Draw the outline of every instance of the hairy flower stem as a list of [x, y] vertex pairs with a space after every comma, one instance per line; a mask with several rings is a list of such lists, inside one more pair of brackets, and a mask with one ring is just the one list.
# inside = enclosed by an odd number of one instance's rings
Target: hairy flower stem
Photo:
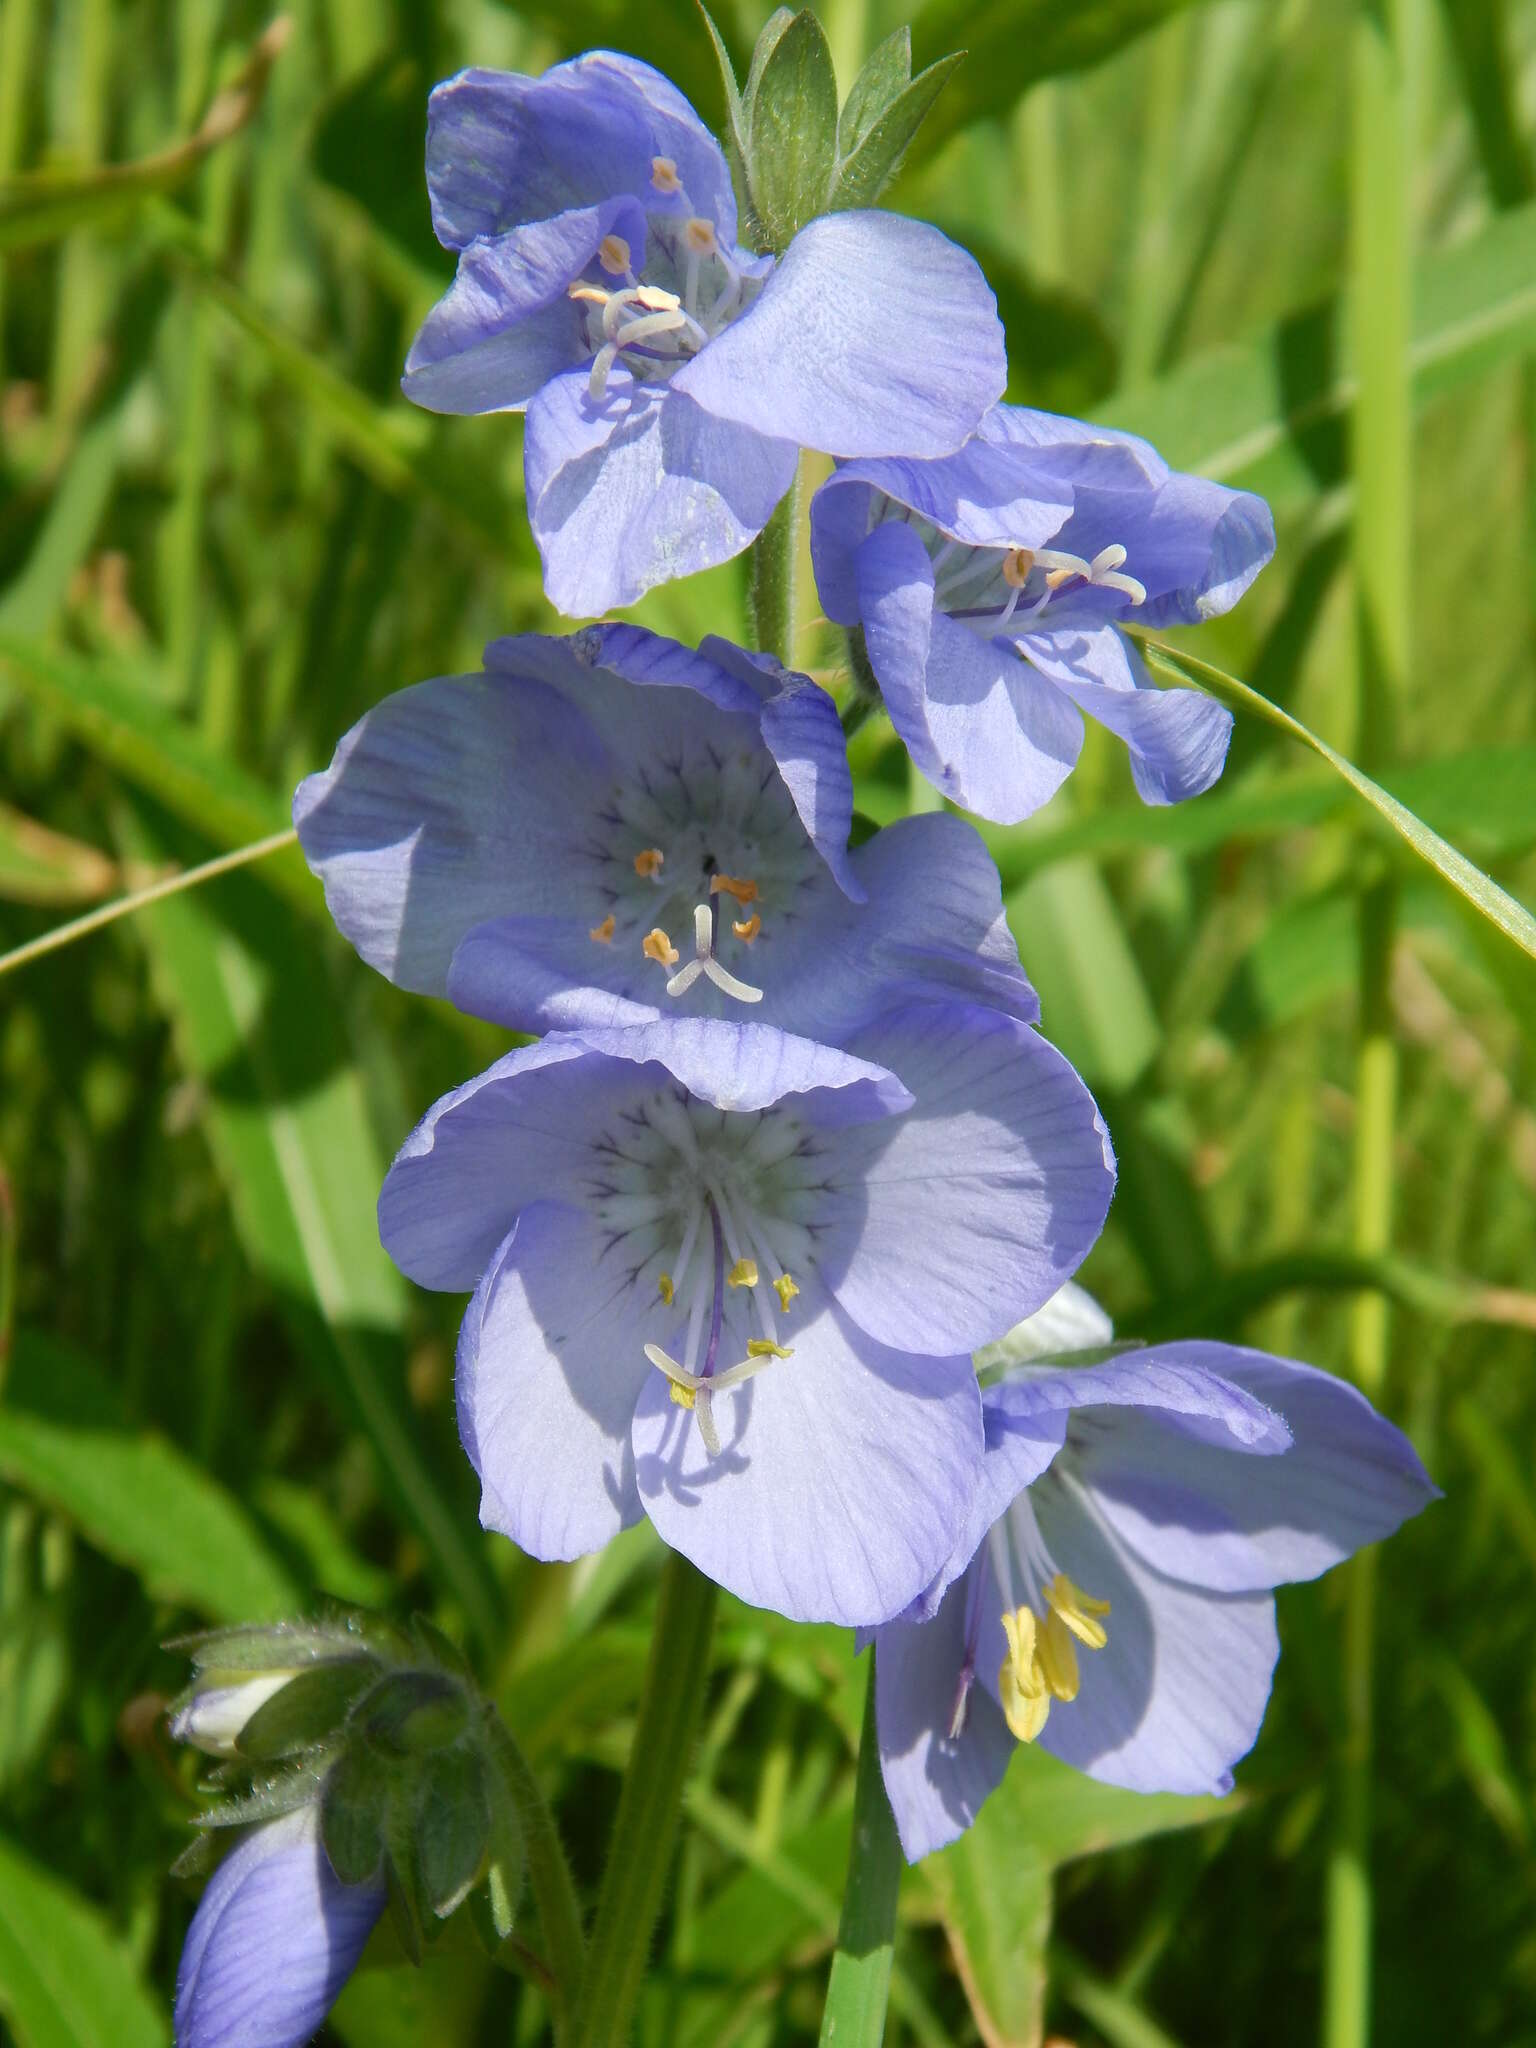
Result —
[[795, 615], [795, 586], [801, 490], [799, 474], [752, 546], [749, 600], [755, 643], [758, 651], [775, 655], [788, 666], [793, 666]]
[[840, 1923], [819, 2036], [823, 2048], [879, 2048], [884, 2036], [887, 2001], [892, 1968], [898, 1892], [903, 1862], [894, 1819], [881, 1774], [876, 1725], [875, 1652], [872, 1648], [857, 1768], [852, 1834]]
[[567, 2048], [621, 2048], [628, 2040], [666, 1882], [686, 1778], [704, 1706], [717, 1587], [675, 1551], [665, 1564], [632, 1751], [609, 1844], [603, 1880], [588, 1947], [584, 1987]]
[[490, 1716], [493, 1751], [521, 1824], [529, 1880], [544, 1936], [550, 1985], [547, 1992], [555, 2019], [557, 2040], [568, 2040], [573, 2007], [584, 1977], [585, 1947], [578, 1896], [553, 1816], [526, 1758], [497, 1715]]

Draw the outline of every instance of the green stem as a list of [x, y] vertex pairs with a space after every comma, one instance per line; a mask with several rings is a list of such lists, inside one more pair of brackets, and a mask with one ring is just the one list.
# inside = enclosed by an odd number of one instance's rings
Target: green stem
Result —
[[881, 2048], [893, 1958], [898, 1892], [904, 1862], [880, 1767], [876, 1722], [875, 1654], [872, 1650], [857, 1770], [852, 1834], [840, 1924], [819, 2037], [821, 2048]]
[[580, 1905], [567, 1859], [549, 1806], [524, 1754], [496, 1714], [490, 1720], [495, 1754], [521, 1825], [529, 1879], [544, 1936], [550, 1982], [547, 1992], [556, 2017], [557, 2035], [564, 2038], [584, 1975], [585, 1952]]
[[289, 828], [190, 869], [180, 871], [51, 930], [0, 957], [0, 975], [22, 967], [155, 902], [253, 862], [295, 843], [296, 832]]
[[608, 1848], [605, 1871], [589, 1944], [585, 1988], [570, 2035], [570, 2048], [621, 2048], [628, 2040], [664, 1890], [688, 1769], [706, 1695], [709, 1651], [718, 1588], [678, 1553], [671, 1553], [663, 1570], [658, 1607], [631, 1755]]
[[795, 618], [795, 589], [800, 488], [797, 470], [796, 480], [774, 511], [752, 548], [749, 599], [756, 649], [775, 655], [787, 665], [792, 665]]

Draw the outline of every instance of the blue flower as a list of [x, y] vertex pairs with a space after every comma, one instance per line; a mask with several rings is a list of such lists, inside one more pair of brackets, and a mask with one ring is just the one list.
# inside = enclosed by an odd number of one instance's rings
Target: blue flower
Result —
[[1032, 1022], [1038, 1010], [1002, 915], [997, 871], [972, 828], [943, 814], [905, 820], [848, 852], [853, 797], [833, 701], [810, 681], [713, 638], [698, 653], [633, 627], [611, 625], [560, 640], [529, 636], [492, 645], [484, 674], [425, 682], [385, 700], [343, 738], [330, 768], [299, 787], [294, 822], [338, 924], [368, 961], [395, 981], [522, 1031], [651, 1021], [663, 1014], [747, 1017], [835, 1045], [906, 994], [965, 995]]
[[457, 1392], [461, 1438], [482, 1482], [481, 1520], [541, 1559], [572, 1559], [647, 1514], [663, 1538], [741, 1598], [804, 1619], [874, 1624], [903, 1610], [945, 1565], [982, 1472], [982, 1410], [970, 1350], [1045, 1300], [1085, 1254], [1105, 1216], [1114, 1175], [1097, 1110], [1070, 1066], [1028, 1027], [991, 1009], [898, 1000], [840, 1051], [757, 1024], [695, 1018], [555, 1035], [511, 1054], [436, 1105], [400, 1151], [379, 1198], [380, 1236], [401, 1269], [428, 1288], [475, 1290], [459, 1336]]
[[1170, 470], [1153, 448], [1133, 436], [1026, 409], [997, 406], [965, 449], [938, 461], [858, 460], [842, 464], [818, 491], [811, 512], [817, 589], [829, 618], [863, 630], [868, 657], [893, 722], [918, 768], [947, 798], [996, 822], [1015, 823], [1043, 805], [1070, 773], [1081, 747], [1085, 712], [1127, 742], [1137, 791], [1148, 803], [1165, 804], [1201, 793], [1221, 775], [1231, 724], [1229, 712], [1196, 690], [1157, 690], [1121, 623], [1158, 627], [1208, 619], [1232, 607], [1274, 551], [1273, 521], [1262, 499]]
[[556, 66], [539, 79], [472, 69], [438, 86], [430, 98], [427, 170], [436, 234], [460, 255], [456, 279], [412, 344], [402, 388], [419, 405], [451, 413], [528, 410], [525, 461], [528, 510], [552, 602], [568, 614], [588, 615], [631, 602], [652, 585], [725, 560], [751, 543], [791, 483], [800, 446], [840, 455], [941, 455], [961, 445], [1005, 385], [1005, 354], [993, 297], [973, 260], [933, 228], [879, 212], [843, 212], [811, 221], [778, 261], [742, 250], [726, 159], [689, 104], [660, 74], [634, 59], [601, 50]]
[[253, 1828], [219, 1867], [203, 1894], [183, 1948], [176, 1989], [175, 2032], [176, 2048], [297, 2048], [317, 2031], [359, 1959], [386, 1900], [384, 1881], [344, 1886], [333, 1873], [320, 1840], [317, 1806], [309, 1804]]
[[1350, 1386], [1305, 1366], [1233, 1345], [1186, 1340], [1114, 1356], [1014, 1366], [983, 1393], [987, 1450], [969, 1524], [943, 1572], [906, 1617], [877, 1633], [877, 1715], [883, 1774], [909, 1861], [959, 1836], [1001, 1778], [1016, 1740], [1033, 1741], [1101, 1781], [1145, 1792], [1224, 1793], [1259, 1730], [1278, 1653], [1272, 1588], [1318, 1575], [1420, 1510], [1436, 1493], [1407, 1439]]

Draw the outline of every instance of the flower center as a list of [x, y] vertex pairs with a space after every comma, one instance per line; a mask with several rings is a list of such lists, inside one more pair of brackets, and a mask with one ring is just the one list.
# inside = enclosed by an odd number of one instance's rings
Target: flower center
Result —
[[870, 528], [890, 517], [903, 518], [921, 538], [933, 564], [936, 606], [983, 638], [1018, 633], [1038, 620], [1047, 631], [1057, 622], [1045, 616], [1054, 604], [1059, 611], [1067, 600], [1098, 590], [1126, 599], [1133, 608], [1146, 603], [1146, 585], [1124, 571], [1127, 549], [1116, 542], [1105, 546], [1090, 559], [1065, 551], [1047, 548], [972, 546], [954, 539], [880, 492], [871, 501]]
[[[599, 274], [574, 279], [567, 289], [578, 316], [581, 346], [592, 357], [588, 391], [594, 403], [602, 401], [613, 364], [620, 359], [637, 381], [664, 381], [749, 307], [763, 281], [746, 273], [721, 241], [711, 221], [698, 213], [648, 213], [645, 262], [637, 275], [629, 242], [618, 234], [605, 235], [588, 268]], [[652, 163], [652, 187], [659, 195], [689, 203], [674, 160], [657, 156]]]
[[721, 1450], [713, 1402], [795, 1350], [782, 1340], [800, 1285], [787, 1267], [791, 1259], [803, 1274], [811, 1256], [813, 1229], [806, 1219], [806, 1198], [819, 1174], [815, 1141], [795, 1117], [781, 1110], [724, 1116], [674, 1089], [664, 1089], [625, 1109], [619, 1132], [602, 1143], [592, 1190], [596, 1216], [637, 1277], [654, 1274], [654, 1293], [645, 1312], [666, 1313], [675, 1332], [666, 1343], [642, 1340], [645, 1356], [670, 1382], [672, 1400], [692, 1412], [709, 1455]]

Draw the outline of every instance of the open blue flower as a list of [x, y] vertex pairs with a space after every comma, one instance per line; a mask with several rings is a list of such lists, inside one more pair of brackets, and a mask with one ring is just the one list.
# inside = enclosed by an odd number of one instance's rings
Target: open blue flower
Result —
[[833, 700], [809, 680], [712, 638], [697, 652], [634, 627], [610, 625], [558, 640], [529, 636], [492, 645], [485, 674], [429, 681], [384, 700], [342, 739], [330, 768], [299, 787], [293, 816], [337, 923], [369, 962], [404, 987], [441, 996], [515, 1030], [650, 1021], [661, 1015], [735, 1015], [836, 1044], [906, 994], [966, 995], [1031, 1022], [1038, 1011], [1003, 918], [996, 869], [971, 827], [943, 814], [905, 820], [849, 853], [852, 786]]
[[1151, 804], [1175, 802], [1206, 790], [1221, 774], [1231, 725], [1230, 713], [1196, 690], [1156, 688], [1121, 622], [1157, 627], [1211, 618], [1234, 605], [1274, 551], [1273, 521], [1261, 498], [1171, 470], [1151, 446], [1133, 436], [1026, 409], [998, 405], [959, 453], [936, 461], [858, 460], [839, 465], [812, 502], [812, 545], [818, 589], [828, 617], [847, 627], [862, 627], [870, 664], [892, 720], [919, 769], [947, 798], [996, 822], [1016, 823], [1044, 804], [1071, 771], [1082, 745], [1084, 712], [1127, 742], [1137, 791]]
[[177, 2048], [296, 2048], [315, 2034], [358, 1961], [386, 1902], [384, 1880], [344, 1886], [333, 1873], [320, 1839], [318, 1808], [311, 1803], [253, 1828], [221, 1864], [203, 1894], [184, 1945], [177, 1981], [174, 2022]]
[[556, 1035], [511, 1054], [436, 1105], [400, 1151], [380, 1195], [380, 1236], [402, 1270], [428, 1288], [476, 1290], [461, 1331], [456, 1382], [461, 1436], [483, 1484], [481, 1519], [542, 1559], [572, 1559], [647, 1513], [663, 1538], [741, 1598], [800, 1618], [873, 1624], [904, 1609], [949, 1557], [981, 1473], [982, 1423], [971, 1349], [1049, 1297], [1096, 1238], [1114, 1179], [1098, 1112], [1070, 1066], [1028, 1027], [993, 1010], [930, 1001], [888, 1011], [839, 1051], [762, 1026], [700, 1018]]
[[721, 562], [749, 545], [789, 486], [801, 446], [839, 455], [941, 455], [961, 444], [1005, 385], [1005, 356], [994, 299], [974, 261], [934, 228], [879, 212], [844, 212], [811, 221], [777, 262], [738, 247], [736, 210], [725, 158], [687, 101], [656, 71], [632, 58], [600, 50], [556, 66], [540, 78], [471, 69], [435, 88], [430, 101], [427, 170], [436, 234], [460, 255], [455, 283], [428, 317], [409, 354], [402, 388], [417, 404], [454, 414], [527, 409], [526, 498], [551, 600], [566, 614], [588, 615], [631, 602], [654, 584]]
[[1278, 1652], [1272, 1588], [1313, 1577], [1396, 1528], [1437, 1494], [1406, 1438], [1350, 1386], [1306, 1366], [1221, 1342], [1181, 1341], [1115, 1355], [1014, 1366], [983, 1392], [986, 1450], [970, 1522], [945, 1569], [905, 1618], [877, 1632], [877, 1715], [883, 1774], [909, 1861], [959, 1836], [1002, 1777], [1016, 1740], [1033, 1741], [1101, 1781], [1145, 1792], [1222, 1793], [1259, 1732]]

